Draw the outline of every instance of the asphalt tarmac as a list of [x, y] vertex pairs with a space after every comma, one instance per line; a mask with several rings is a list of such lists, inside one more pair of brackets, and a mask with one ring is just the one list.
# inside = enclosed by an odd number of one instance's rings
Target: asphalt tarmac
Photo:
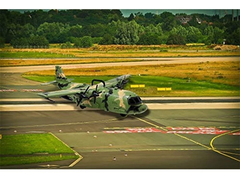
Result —
[[[74, 165], [73, 169], [139, 169], [137, 168], [146, 169], [240, 169], [239, 135], [240, 127], [239, 123], [240, 114], [240, 109], [206, 109], [194, 110], [190, 109], [178, 110], [152, 110], [144, 115], [128, 117], [120, 121], [119, 116], [115, 114], [107, 113], [103, 111], [88, 110], [66, 111], [21, 111], [17, 112], [13, 111], [5, 112], [1, 112], [1, 117], [0, 121], [1, 125], [0, 130], [1, 134], [17, 134], [40, 133], [51, 132], [81, 155], [83, 159]], [[3, 168], [47, 168], [43, 165], [54, 165], [50, 168], [66, 168], [69, 162], [64, 161], [58, 162], [2, 167]]]

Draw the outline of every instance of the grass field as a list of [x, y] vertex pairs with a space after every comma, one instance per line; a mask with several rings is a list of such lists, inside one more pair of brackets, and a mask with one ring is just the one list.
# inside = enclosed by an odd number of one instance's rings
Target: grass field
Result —
[[40, 49], [14, 49], [9, 47], [0, 49], [0, 58], [11, 58], [9, 59], [16, 58], [20, 59], [35, 58], [140, 58], [149, 57], [147, 58], [156, 57], [202, 57], [225, 56], [240, 56], [240, 51], [237, 47], [232, 50], [214, 50], [212, 46], [192, 45], [194, 46], [188, 45], [95, 45], [90, 48], [80, 48], [62, 49], [58, 48]]
[[[69, 78], [74, 78], [73, 82], [86, 83], [90, 83], [93, 78], [107, 80], [120, 75], [127, 74], [133, 74], [126, 88], [129, 89], [131, 84], [145, 84], [146, 88], [130, 89], [141, 96], [240, 96], [240, 62], [204, 62], [206, 63], [176, 64], [148, 65], [149, 66], [126, 66], [123, 68], [118, 66], [116, 67], [104, 67], [81, 69], [63, 69], [65, 74]], [[33, 80], [42, 82], [46, 82], [54, 80], [54, 70], [47, 70], [45, 71], [37, 71], [25, 73], [23, 77]], [[171, 87], [172, 91], [157, 91], [157, 87]]]
[[3, 135], [0, 141], [0, 166], [13, 165], [23, 164], [36, 163], [44, 162], [61, 160], [74, 159], [78, 158], [71, 149], [58, 140], [53, 135], [49, 134], [19, 134], [17, 135]]

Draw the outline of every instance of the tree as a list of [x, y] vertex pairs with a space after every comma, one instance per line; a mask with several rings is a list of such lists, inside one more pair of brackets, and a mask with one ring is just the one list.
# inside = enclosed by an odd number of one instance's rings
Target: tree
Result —
[[217, 44], [221, 44], [223, 42], [223, 38], [224, 30], [222, 30], [217, 27], [215, 27], [214, 30], [213, 38], [213, 42]]
[[174, 27], [175, 27], [177, 23], [176, 22], [175, 17], [172, 13], [168, 12], [163, 12], [160, 16], [163, 21], [162, 25], [162, 29], [165, 31], [169, 31]]
[[80, 25], [73, 25], [75, 26], [71, 26], [68, 32], [68, 35], [74, 37], [81, 37], [82, 35], [82, 26]]
[[70, 28], [69, 25], [65, 25], [61, 23], [54, 23], [56, 22], [51, 23], [45, 22], [39, 26], [37, 30], [37, 34], [40, 36], [45, 36], [51, 44], [52, 43], [56, 43], [63, 42], [64, 35], [66, 36]]
[[[169, 35], [176, 34], [184, 38], [185, 41], [189, 43], [196, 42], [204, 42], [205, 44], [220, 43], [225, 39], [227, 44], [238, 44], [238, 29], [240, 25], [239, 21], [232, 21], [232, 15], [226, 15], [220, 18], [218, 15], [210, 16], [203, 14], [193, 14], [189, 15], [183, 14], [175, 15], [169, 12], [164, 12], [159, 15], [151, 13], [146, 13], [144, 14], [140, 12], [132, 14], [128, 17], [123, 17], [121, 10], [85, 10], [38, 10], [28, 11], [21, 13], [17, 11], [5, 10], [0, 10], [0, 37], [2, 37], [6, 43], [13, 42], [17, 39], [21, 41], [15, 43], [25, 44], [25, 41], [20, 38], [29, 39], [33, 36], [43, 36], [51, 43], [65, 43], [70, 40], [72, 43], [74, 38], [79, 38], [85, 36], [90, 36], [94, 38], [94, 42], [98, 42], [104, 44], [130, 44], [154, 42], [157, 42], [151, 39], [157, 34], [160, 39], [161, 43], [166, 43]], [[182, 25], [179, 18], [175, 17], [180, 15], [184, 17], [188, 15], [188, 24]]]
[[187, 32], [186, 28], [184, 28], [184, 27], [180, 25], [181, 26], [174, 27], [170, 32], [170, 34], [176, 34], [182, 36], [184, 38], [186, 38], [188, 34], [188, 30]]
[[26, 38], [15, 38], [17, 39], [12, 39], [10, 43], [13, 47], [14, 48], [25, 48], [29, 46], [29, 40]]
[[161, 25], [159, 24], [156, 26], [155, 26], [152, 24], [148, 25], [150, 26], [145, 27], [145, 31], [144, 29], [145, 33], [151, 33], [155, 34], [162, 35], [163, 32], [162, 31]]
[[105, 34], [102, 39], [99, 43], [99, 44], [104, 45], [113, 44], [114, 40], [114, 37], [109, 34]]
[[203, 41], [206, 45], [208, 45], [212, 44], [214, 36], [214, 28], [211, 26], [207, 26], [203, 31], [203, 36], [204, 34]]
[[5, 44], [4, 38], [2, 37], [0, 37], [0, 48], [4, 48]]
[[194, 43], [198, 42], [198, 40], [202, 38], [202, 34], [200, 30], [197, 28], [192, 26], [188, 26], [190, 27], [187, 27], [187, 31], [186, 42], [189, 43]]
[[97, 24], [93, 24], [86, 26], [83, 27], [82, 32], [82, 36], [86, 36], [97, 37], [102, 37], [104, 34], [106, 29], [106, 25], [98, 23]]
[[138, 42], [139, 38], [139, 33], [141, 30], [141, 26], [137, 24], [135, 20], [133, 20], [127, 23], [119, 21], [116, 24], [117, 28], [115, 37], [114, 42], [117, 44], [125, 44], [129, 45], [136, 44]]
[[186, 44], [185, 39], [181, 36], [177, 34], [173, 34], [169, 35], [169, 36], [167, 40], [167, 43], [165, 44], [172, 45], [185, 45]]
[[151, 33], [149, 33], [141, 35], [139, 40], [137, 44], [142, 45], [157, 45], [161, 44], [161, 39], [159, 35]]
[[238, 45], [240, 44], [240, 37], [239, 39], [240, 33], [240, 27], [236, 29], [232, 34], [228, 36], [227, 40], [227, 44], [231, 44]]
[[134, 16], [132, 12], [128, 18], [128, 21], [130, 21], [134, 19]]

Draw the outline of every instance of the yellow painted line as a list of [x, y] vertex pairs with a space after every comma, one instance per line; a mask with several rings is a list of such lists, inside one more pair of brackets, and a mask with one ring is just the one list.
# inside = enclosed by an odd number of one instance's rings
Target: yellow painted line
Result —
[[213, 144], [214, 140], [222, 136], [227, 135], [227, 134], [236, 132], [240, 131], [240, 129], [236, 129], [238, 130], [229, 131], [231, 132], [226, 132], [222, 134], [216, 136], [211, 140], [210, 145], [213, 151], [222, 155], [229, 158], [234, 160], [240, 162], [240, 160], [234, 157], [228, 155], [220, 151], [215, 148], [214, 148]]
[[165, 88], [157, 88], [157, 91], [165, 91]]
[[138, 88], [138, 85], [130, 85], [131, 88]]
[[[211, 150], [211, 148], [198, 142], [188, 138], [179, 134], [175, 133], [174, 135], [178, 136], [182, 138], [192, 142], [209, 150]], [[157, 128], [160, 128], [164, 130], [164, 131], [168, 131], [168, 130], [158, 126], [150, 122], [149, 122], [137, 117], [134, 117], [141, 121], [153, 126]]]
[[131, 88], [144, 88], [145, 86], [145, 84], [137, 84], [133, 85], [130, 85]]
[[157, 91], [171, 91], [173, 89], [169, 87], [165, 88], [167, 87], [163, 88], [157, 88]]
[[54, 134], [50, 132], [50, 134], [62, 143], [66, 146], [72, 150], [74, 150], [72, 151], [76, 154], [74, 155], [77, 155], [79, 158], [69, 165], [68, 167], [73, 167], [74, 166], [84, 158], [77, 152], [69, 146], [55, 135]]
[[[226, 135], [230, 133], [232, 133], [240, 131], [240, 129], [238, 129], [236, 130], [224, 133], [220, 135], [218, 135], [211, 140], [210, 145], [212, 147], [209, 147], [205, 145], [191, 139], [179, 134], [175, 133], [174, 135], [175, 135], [182, 138], [194, 143], [209, 150], [213, 150], [213, 151], [222, 155], [229, 158], [234, 160], [240, 162], [240, 160], [234, 157], [228, 155], [220, 151], [215, 149], [213, 145], [213, 141], [217, 138], [222, 137], [220, 136]], [[157, 128], [160, 128], [166, 131], [167, 131], [167, 130], [152, 123], [144, 120], [140, 118], [136, 117], [134, 117], [141, 121], [153, 126]]]
[[152, 123], [144, 120], [135, 116], [132, 116], [135, 118], [141, 121], [153, 126], [157, 128], [161, 128], [159, 126]]
[[205, 145], [191, 139], [176, 133], [174, 133], [175, 135], [187, 140], [192, 142], [207, 149], [210, 150], [211, 150], [211, 148]]
[[224, 151], [220, 151], [223, 153], [235, 155], [240, 156], [240, 154], [236, 153], [228, 152]]

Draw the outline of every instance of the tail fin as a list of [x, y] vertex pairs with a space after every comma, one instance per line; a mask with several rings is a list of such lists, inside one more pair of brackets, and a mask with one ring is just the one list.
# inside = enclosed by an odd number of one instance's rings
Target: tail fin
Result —
[[67, 79], [64, 73], [63, 72], [61, 67], [59, 66], [55, 66], [55, 70], [56, 80], [67, 80]]
[[61, 67], [59, 66], [55, 66], [55, 70], [56, 80], [57, 84], [60, 89], [67, 89], [70, 85], [71, 81], [69, 81], [63, 72]]

